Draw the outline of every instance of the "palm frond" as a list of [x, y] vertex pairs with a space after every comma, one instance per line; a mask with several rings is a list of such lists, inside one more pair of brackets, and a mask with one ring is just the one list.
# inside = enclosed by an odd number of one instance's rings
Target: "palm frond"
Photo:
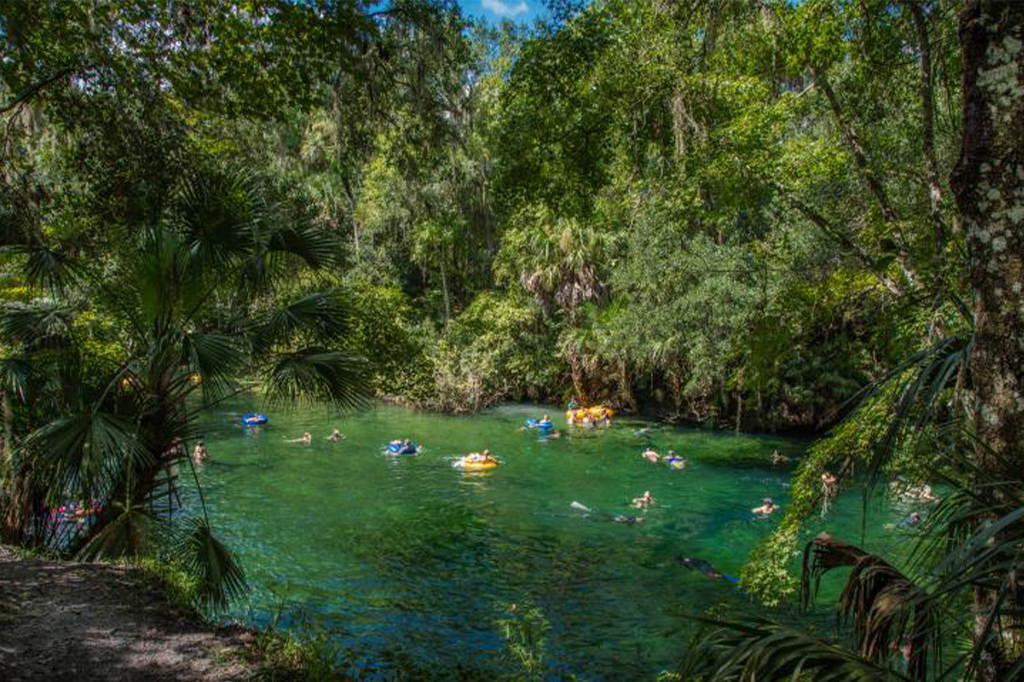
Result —
[[197, 371], [186, 379], [202, 386], [203, 396], [207, 399], [216, 399], [221, 397], [231, 388], [237, 375], [245, 369], [249, 349], [246, 343], [238, 337], [222, 334], [194, 332], [183, 336], [182, 348], [186, 364]]
[[303, 259], [308, 266], [314, 269], [335, 265], [339, 263], [343, 253], [343, 243], [337, 235], [329, 231], [308, 227], [288, 227], [275, 230], [270, 233], [267, 243], [267, 251], [293, 255]]
[[0, 316], [0, 336], [10, 343], [26, 347], [37, 348], [42, 346], [65, 345], [69, 340], [74, 309], [51, 300], [41, 299], [29, 304], [14, 302], [5, 305]]
[[285, 403], [315, 402], [320, 401], [327, 402], [341, 408], [356, 408], [364, 406], [369, 397], [369, 379], [366, 362], [338, 351], [333, 351], [317, 347], [311, 347], [283, 355], [269, 368], [264, 383], [266, 395], [272, 402]]
[[690, 649], [680, 671], [682, 679], [710, 682], [767, 682], [812, 679], [816, 682], [908, 682], [912, 679], [882, 664], [869, 660], [846, 648], [811, 635], [802, 628], [781, 624], [759, 616], [752, 616], [741, 620], [694, 619], [715, 628]]
[[23, 256], [22, 270], [28, 284], [52, 291], [64, 291], [79, 281], [81, 274], [79, 264], [64, 250], [59, 248], [51, 249], [42, 244], [23, 244], [3, 248], [5, 252], [16, 254]]
[[805, 548], [801, 595], [803, 606], [807, 607], [811, 597], [811, 582], [817, 585], [824, 573], [839, 567], [853, 567], [839, 602], [839, 616], [852, 619], [855, 643], [863, 657], [876, 663], [884, 661], [901, 642], [908, 642], [912, 648], [908, 671], [913, 679], [925, 680], [929, 654], [936, 660], [940, 657], [941, 635], [940, 620], [937, 616], [933, 599], [888, 562], [853, 545], [838, 540], [826, 533], [821, 533]]
[[215, 172], [187, 178], [178, 188], [168, 222], [181, 239], [187, 259], [187, 269], [209, 273], [218, 271], [255, 250], [258, 242], [258, 226], [266, 216], [266, 207], [257, 183], [243, 173], [225, 173]]
[[113, 507], [119, 510], [119, 514], [101, 528], [78, 553], [77, 558], [84, 561], [109, 560], [140, 557], [151, 552], [156, 545], [162, 530], [160, 521], [141, 505], [127, 506], [120, 502], [112, 502]]
[[175, 555], [179, 557], [184, 567], [199, 580], [198, 592], [199, 606], [209, 612], [222, 611], [228, 604], [230, 600], [242, 596], [248, 588], [244, 572], [228, 548], [217, 539], [205, 518], [196, 518], [186, 522], [180, 530], [174, 549]]
[[886, 431], [876, 446], [869, 462], [866, 489], [876, 485], [880, 480], [887, 464], [891, 462], [905, 435], [911, 430], [919, 430], [926, 422], [935, 420], [938, 404], [946, 389], [950, 388], [961, 374], [967, 369], [974, 343], [973, 335], [967, 333], [946, 338], [916, 354], [859, 393], [860, 405], [895, 384], [893, 408]]
[[28, 389], [32, 366], [30, 362], [24, 358], [17, 357], [0, 358], [0, 382], [6, 389], [23, 400]]
[[334, 343], [344, 339], [350, 327], [351, 316], [349, 307], [338, 292], [319, 292], [307, 295], [267, 314], [263, 320], [252, 328], [252, 336], [255, 349], [259, 353], [264, 353], [276, 346], [292, 343], [300, 339], [308, 342], [326, 345]]
[[125, 467], [138, 467], [152, 462], [152, 457], [138, 437], [135, 425], [115, 415], [99, 411], [87, 410], [56, 418], [28, 436], [25, 446], [38, 453], [40, 463], [48, 471], [50, 488], [59, 496], [85, 491], [101, 491]]

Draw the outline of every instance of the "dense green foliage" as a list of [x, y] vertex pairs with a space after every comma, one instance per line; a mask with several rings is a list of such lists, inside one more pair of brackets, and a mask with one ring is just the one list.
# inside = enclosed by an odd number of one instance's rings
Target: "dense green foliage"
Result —
[[[872, 484], [899, 470], [912, 481], [941, 473], [963, 497], [943, 528], [957, 542], [1013, 547], [1017, 535], [983, 536], [986, 523], [1015, 515], [1019, 491], [978, 494], [977, 481], [1019, 470], [1015, 380], [1002, 380], [990, 358], [1018, 367], [1017, 355], [980, 333], [986, 352], [972, 358], [973, 308], [1008, 344], [1020, 320], [988, 299], [1004, 295], [990, 280], [1014, 271], [1019, 242], [986, 229], [987, 211], [1013, 194], [1019, 167], [990, 185], [984, 161], [965, 153], [951, 187], [964, 129], [965, 74], [977, 73], [980, 93], [1019, 65], [1021, 48], [1010, 11], [996, 24], [1006, 41], [973, 59], [999, 62], [986, 72], [969, 63], [957, 34], [961, 3], [824, 0], [719, 3], [611, 0], [554, 4], [553, 19], [532, 27], [467, 25], [457, 6], [438, 1], [346, 2], [113, 1], [0, 3], [0, 265], [3, 455], [0, 460], [5, 534], [16, 539], [107, 554], [139, 553], [153, 525], [146, 510], [164, 454], [191, 438], [191, 400], [212, 402], [259, 379], [270, 397], [358, 403], [367, 390], [419, 405], [463, 412], [510, 398], [598, 401], [671, 419], [742, 429], [829, 428], [867, 383], [882, 386], [801, 465], [789, 514], [744, 576], [747, 587], [770, 602], [796, 587], [786, 576], [803, 520], [818, 508], [817, 479], [826, 470], [866, 472]], [[242, 578], [204, 520], [194, 520], [168, 540], [187, 555], [207, 604], [214, 607], [242, 588]], [[49, 511], [64, 500], [107, 502], [79, 538], [53, 537], [46, 531]], [[1008, 590], [978, 577], [1009, 559], [1000, 554], [973, 573], [975, 583], [936, 578], [942, 590], [975, 590], [976, 607], [995, 614]], [[1001, 668], [992, 643], [992, 620], [973, 634], [982, 678]], [[1015, 132], [1017, 81], [992, 101], [1010, 113], [997, 129]], [[757, 631], [799, 648], [808, 641], [761, 623]], [[1019, 224], [1020, 205], [1007, 205], [1000, 221]], [[953, 452], [936, 467], [927, 452]]]

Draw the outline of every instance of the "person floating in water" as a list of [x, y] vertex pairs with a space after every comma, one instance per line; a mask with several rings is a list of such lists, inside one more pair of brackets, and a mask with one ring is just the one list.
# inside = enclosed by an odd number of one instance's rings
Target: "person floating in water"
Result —
[[200, 462], [206, 460], [208, 456], [208, 454], [203, 441], [199, 440], [195, 446], [193, 453], [193, 458], [195, 462]]
[[481, 452], [468, 454], [470, 455], [465, 456], [464, 461], [474, 463], [496, 463], [489, 449], [485, 449]]
[[651, 448], [647, 448], [644, 452], [641, 453], [641, 457], [653, 463], [657, 463], [660, 458], [657, 452]]
[[772, 452], [771, 458], [771, 464], [774, 466], [778, 466], [789, 463], [791, 461], [789, 457], [780, 454], [777, 449]]
[[644, 518], [631, 515], [615, 515], [602, 512], [596, 512], [578, 502], [574, 501], [570, 506], [574, 509], [581, 512], [584, 518], [589, 518], [596, 521], [603, 521], [621, 523], [628, 525], [633, 525], [645, 522]]
[[410, 439], [405, 439], [404, 441], [400, 440], [395, 440], [390, 442], [391, 449], [393, 449], [395, 454], [406, 455], [418, 454], [418, 448], [412, 443]]
[[754, 508], [751, 511], [755, 514], [765, 517], [769, 516], [776, 511], [779, 507], [775, 505], [771, 498], [763, 498], [762, 506]]
[[680, 555], [678, 558], [679, 563], [687, 569], [701, 572], [706, 576], [712, 579], [725, 579], [731, 582], [739, 582], [739, 578], [735, 576], [721, 573], [705, 560], [691, 557], [685, 557]]
[[639, 508], [647, 508], [656, 504], [656, 502], [650, 492], [651, 491], [645, 491], [641, 497], [635, 498], [632, 501], [632, 506]]
[[305, 445], [310, 445], [312, 441], [312, 436], [310, 432], [305, 432], [300, 438], [287, 440], [284, 442], [291, 443], [301, 443]]
[[335, 429], [330, 435], [326, 437], [326, 440], [334, 442], [345, 438], [344, 434], [341, 434], [339, 430]]
[[678, 456], [675, 451], [670, 449], [667, 453], [663, 460], [670, 468], [681, 470], [685, 468], [687, 463], [685, 459]]

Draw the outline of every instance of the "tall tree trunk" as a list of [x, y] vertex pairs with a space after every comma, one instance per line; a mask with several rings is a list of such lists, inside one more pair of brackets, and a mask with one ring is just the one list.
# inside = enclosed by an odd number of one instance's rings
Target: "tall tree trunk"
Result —
[[445, 323], [449, 322], [451, 318], [451, 310], [447, 279], [446, 268], [443, 258], [440, 265], [440, 270], [442, 286], [444, 307], [445, 311]]
[[11, 405], [9, 392], [6, 387], [0, 387], [0, 415], [2, 419], [3, 436], [1, 445], [3, 450], [0, 453], [0, 472], [8, 471], [10, 463], [13, 441], [13, 413]]
[[946, 245], [945, 230], [941, 213], [942, 191], [940, 183], [934, 143], [934, 95], [933, 91], [931, 47], [927, 19], [919, 1], [911, 0], [908, 4], [914, 22], [918, 43], [920, 70], [920, 83], [919, 87], [921, 103], [922, 151], [925, 161], [929, 191], [930, 212], [933, 230], [933, 277], [940, 277], [942, 268], [944, 250]]
[[[976, 411], [977, 448], [976, 456], [982, 484], [1019, 476], [1024, 463], [1024, 309], [1022, 291], [1024, 284], [1024, 146], [1021, 142], [1024, 137], [1024, 3], [977, 1], [967, 2], [960, 15], [960, 39], [963, 55], [963, 129], [960, 156], [950, 181], [966, 233], [970, 276], [975, 298], [975, 342], [971, 365]], [[981, 682], [1009, 679], [1006, 660], [997, 640], [985, 645], [978, 675]], [[995, 596], [991, 591], [979, 587], [975, 593], [976, 637], [980, 636]]]

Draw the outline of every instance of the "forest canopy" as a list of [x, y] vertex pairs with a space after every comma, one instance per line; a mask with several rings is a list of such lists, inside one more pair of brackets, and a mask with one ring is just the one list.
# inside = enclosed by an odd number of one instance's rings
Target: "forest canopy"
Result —
[[[154, 494], [168, 456], [195, 436], [195, 405], [208, 406], [253, 387], [280, 403], [326, 402], [347, 410], [376, 396], [449, 412], [476, 411], [504, 400], [595, 403], [708, 428], [825, 433], [797, 474], [792, 509], [743, 574], [746, 589], [771, 604], [796, 590], [790, 570], [802, 523], [820, 504], [816, 483], [824, 470], [864, 475], [871, 486], [900, 471], [913, 483], [941, 473], [963, 497], [947, 517], [951, 538], [1002, 548], [970, 567], [972, 579], [941, 590], [969, 592], [990, 621], [974, 628], [971, 667], [986, 681], [1020, 673], [1019, 611], [999, 611], [1018, 590], [1019, 528], [1021, 384], [1021, 11], [1014, 3], [868, 0], [632, 1], [555, 2], [534, 26], [474, 22], [449, 0], [336, 1], [116, 0], [89, 2], [0, 2], [0, 261], [4, 538], [96, 554], [138, 554], [149, 541], [142, 504]], [[244, 576], [199, 517], [176, 545], [222, 562], [206, 583], [205, 604], [216, 609], [243, 588]], [[67, 497], [116, 500], [80, 538], [46, 537], [46, 505]], [[899, 622], [900, 634], [924, 643], [916, 601]], [[859, 549], [822, 540], [816, 557], [848, 559]], [[909, 660], [914, 680], [925, 676], [924, 657]], [[876, 665], [885, 657], [864, 643], [860, 653]], [[974, 537], [998, 517], [1005, 532]], [[1006, 491], [977, 488], [992, 480], [1011, 481]]]

